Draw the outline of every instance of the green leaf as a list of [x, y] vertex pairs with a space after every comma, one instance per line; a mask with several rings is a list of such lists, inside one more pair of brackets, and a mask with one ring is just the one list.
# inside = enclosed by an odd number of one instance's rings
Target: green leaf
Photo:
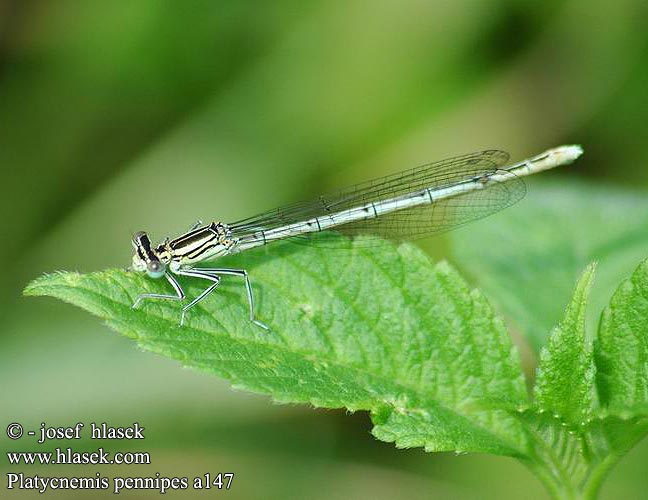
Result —
[[[548, 332], [561, 319], [564, 304], [568, 303], [574, 284], [582, 270], [593, 260], [599, 263], [597, 285], [592, 293], [587, 325], [595, 332], [600, 312], [607, 304], [613, 291], [621, 280], [632, 272], [637, 262], [644, 258], [648, 242], [648, 196], [643, 192], [579, 182], [548, 183], [535, 179], [529, 182], [528, 197], [513, 208], [470, 227], [451, 233], [455, 257], [463, 270], [473, 277], [480, 288], [506, 315], [538, 351], [546, 344]], [[581, 169], [585, 165], [579, 162], [567, 168]]]
[[598, 370], [597, 385], [599, 396], [602, 406], [612, 413], [620, 415], [633, 415], [637, 413], [648, 415], [648, 260], [645, 260], [630, 277], [621, 284], [615, 293], [609, 305], [603, 312], [598, 336], [595, 346], [595, 353]]
[[530, 450], [528, 458], [522, 460], [543, 482], [554, 498], [596, 498], [598, 490], [606, 474], [619, 460], [648, 430], [648, 420], [644, 417], [636, 417], [625, 419], [612, 416], [594, 418], [585, 422], [578, 428], [567, 425], [560, 416], [536, 411], [524, 411], [517, 414], [518, 419], [524, 426], [529, 435]]
[[[557, 498], [594, 498], [606, 473], [648, 430], [646, 407], [646, 326], [648, 322], [648, 265], [646, 261], [617, 291], [604, 315], [594, 357], [586, 331], [586, 309], [596, 266], [590, 265], [579, 280], [571, 301], [542, 354], [532, 402], [528, 401], [517, 354], [503, 325], [479, 291], [472, 290], [447, 263], [432, 264], [426, 255], [414, 246], [340, 239], [347, 251], [334, 252], [284, 243], [220, 260], [219, 265], [249, 269], [258, 303], [258, 317], [272, 327], [267, 332], [250, 323], [242, 283], [226, 279], [215, 293], [191, 311], [186, 327], [178, 326], [179, 304], [167, 301], [151, 302], [139, 311], [130, 307], [139, 293], [166, 292], [165, 282], [118, 269], [89, 274], [59, 273], [41, 277], [27, 287], [25, 294], [54, 296], [77, 305], [105, 319], [110, 326], [135, 340], [141, 348], [179, 360], [184, 364], [228, 378], [236, 387], [269, 395], [279, 403], [308, 403], [320, 407], [370, 411], [376, 437], [400, 447], [422, 447], [429, 451], [481, 452], [513, 456], [525, 463]], [[182, 283], [191, 298], [206, 286], [193, 280]], [[594, 395], [596, 379], [603, 409]]]
[[[502, 400], [515, 407], [527, 405], [527, 396], [518, 358], [503, 324], [480, 293], [471, 289], [447, 263], [433, 265], [424, 253], [412, 245], [394, 246], [386, 243], [343, 240], [349, 250], [336, 252], [285, 243], [220, 260], [218, 265], [249, 270], [258, 307], [257, 316], [272, 328], [268, 333], [249, 322], [242, 284], [234, 278], [224, 278], [220, 289], [188, 313], [186, 327], [179, 327], [179, 304], [168, 301], [151, 302], [137, 311], [130, 306], [140, 292], [168, 292], [166, 283], [116, 269], [90, 274], [60, 273], [42, 277], [28, 286], [26, 294], [52, 296], [73, 303], [103, 318], [114, 329], [136, 340], [141, 348], [180, 360], [184, 365], [205, 370], [229, 379], [237, 387], [266, 394], [281, 402], [308, 403], [320, 407], [370, 411], [375, 425], [373, 432], [379, 438], [402, 447], [421, 446], [429, 450], [471, 451], [520, 456], [525, 454], [526, 436], [520, 424], [503, 409]], [[206, 285], [195, 280], [183, 281], [189, 297], [195, 297]]]
[[594, 277], [596, 265], [591, 264], [582, 274], [563, 319], [553, 330], [547, 346], [542, 349], [534, 391], [533, 409], [516, 414], [529, 434], [533, 458], [529, 465], [544, 481], [556, 497], [575, 497], [590, 488], [590, 478], [593, 458], [585, 446], [589, 438], [591, 418], [593, 409], [594, 379], [595, 371], [591, 347], [586, 339], [585, 324], [585, 312]]
[[586, 340], [585, 325], [586, 308], [594, 277], [596, 266], [591, 264], [583, 274], [576, 288], [574, 295], [563, 320], [552, 332], [548, 346], [542, 349], [538, 373], [534, 389], [534, 403], [539, 412], [547, 411], [560, 416], [562, 420], [572, 426], [581, 425], [591, 418], [594, 392], [594, 376], [595, 372], [591, 346]]
[[[591, 264], [582, 275], [562, 321], [553, 331], [547, 347], [542, 350], [534, 392], [533, 406], [525, 411], [512, 411], [529, 435], [529, 458], [521, 458], [543, 481], [556, 498], [594, 498], [604, 477], [611, 468], [648, 430], [648, 417], [645, 411], [645, 399], [633, 399], [631, 404], [609, 404], [618, 399], [627, 403], [624, 395], [642, 393], [636, 386], [618, 383], [621, 375], [614, 370], [625, 370], [622, 374], [634, 381], [645, 378], [645, 367], [626, 363], [621, 353], [636, 361], [638, 340], [631, 344], [633, 350], [627, 342], [619, 347], [616, 341], [620, 334], [643, 336], [645, 350], [645, 326], [648, 322], [646, 263], [616, 292], [604, 316], [595, 359], [586, 332], [585, 312], [594, 276], [595, 266]], [[595, 380], [599, 384], [599, 391], [607, 396], [601, 400], [608, 409], [598, 407], [595, 395]], [[621, 408], [625, 411], [613, 414], [608, 410]], [[605, 390], [600, 391], [601, 381], [604, 380]]]

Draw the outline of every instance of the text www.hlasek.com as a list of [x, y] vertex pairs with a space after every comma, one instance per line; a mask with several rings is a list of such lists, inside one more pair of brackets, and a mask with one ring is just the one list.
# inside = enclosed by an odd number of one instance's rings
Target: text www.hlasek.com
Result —
[[24, 465], [37, 464], [43, 465], [48, 464], [151, 464], [149, 453], [145, 452], [117, 452], [112, 455], [102, 448], [91, 452], [76, 452], [69, 448], [66, 449], [56, 448], [54, 452], [7, 452], [9, 464], [13, 465], [26, 464]]

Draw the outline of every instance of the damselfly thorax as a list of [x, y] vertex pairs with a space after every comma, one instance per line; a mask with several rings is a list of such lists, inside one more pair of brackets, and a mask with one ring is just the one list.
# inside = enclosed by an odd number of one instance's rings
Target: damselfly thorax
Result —
[[448, 230], [494, 213], [519, 201], [527, 191], [521, 177], [573, 162], [583, 153], [579, 146], [562, 146], [507, 166], [508, 154], [497, 150], [489, 150], [444, 160], [364, 183], [329, 196], [322, 196], [310, 202], [293, 204], [233, 223], [213, 222], [207, 225], [198, 222], [186, 233], [174, 239], [166, 239], [154, 248], [146, 232], [135, 233], [132, 241], [135, 251], [132, 264], [133, 270], [147, 273], [152, 278], [165, 277], [174, 290], [174, 294], [141, 294], [132, 306], [136, 307], [145, 299], [185, 300], [185, 293], [174, 275], [199, 278], [209, 281], [210, 285], [194, 299], [183, 307], [180, 320], [182, 326], [187, 311], [208, 296], [219, 284], [222, 275], [239, 276], [245, 283], [251, 321], [264, 328], [269, 328], [255, 319], [253, 294], [247, 272], [241, 269], [195, 267], [196, 264], [284, 239], [303, 239], [314, 233], [337, 231], [352, 235], [364, 233], [395, 239], [416, 238]]

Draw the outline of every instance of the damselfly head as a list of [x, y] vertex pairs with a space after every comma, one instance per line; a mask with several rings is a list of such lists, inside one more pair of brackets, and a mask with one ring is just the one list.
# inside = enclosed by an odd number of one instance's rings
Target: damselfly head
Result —
[[133, 236], [132, 243], [135, 252], [132, 259], [132, 268], [134, 271], [145, 272], [152, 278], [159, 278], [165, 275], [166, 269], [166, 265], [161, 262], [156, 253], [151, 247], [151, 242], [146, 232], [140, 231]]
[[133, 235], [132, 240], [132, 244], [133, 248], [137, 251], [143, 251], [143, 257], [151, 251], [151, 243], [149, 238], [146, 232], [142, 231], [139, 231]]

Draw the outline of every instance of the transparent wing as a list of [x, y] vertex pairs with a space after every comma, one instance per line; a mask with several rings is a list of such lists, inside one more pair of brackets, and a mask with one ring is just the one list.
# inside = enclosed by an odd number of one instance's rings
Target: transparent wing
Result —
[[[512, 174], [497, 169], [508, 161], [508, 153], [496, 150], [489, 150], [448, 159], [425, 165], [399, 173], [365, 182], [334, 194], [323, 196], [309, 202], [295, 203], [230, 224], [231, 229], [236, 237], [248, 239], [254, 238], [256, 233], [299, 223], [314, 217], [318, 217], [371, 203], [392, 199], [429, 188], [434, 190], [496, 173], [504, 174], [506, 181], [493, 183], [487, 188], [469, 192], [428, 205], [401, 210], [372, 219], [352, 222], [336, 227], [335, 231], [351, 235], [370, 234], [392, 239], [412, 239], [449, 230], [465, 223], [487, 216], [511, 205], [523, 197], [526, 191], [523, 181]], [[291, 241], [309, 243], [313, 233], [292, 236]], [[327, 244], [320, 234], [316, 239], [318, 245]]]
[[522, 199], [526, 193], [526, 186], [522, 180], [513, 174], [503, 171], [496, 171], [507, 180], [494, 183], [487, 188], [469, 192], [455, 197], [443, 199], [432, 204], [394, 212], [375, 219], [350, 223], [340, 227], [339, 232], [350, 235], [365, 234], [374, 234], [396, 240], [421, 238], [429, 235], [448, 231], [470, 222], [486, 217], [510, 206]]

